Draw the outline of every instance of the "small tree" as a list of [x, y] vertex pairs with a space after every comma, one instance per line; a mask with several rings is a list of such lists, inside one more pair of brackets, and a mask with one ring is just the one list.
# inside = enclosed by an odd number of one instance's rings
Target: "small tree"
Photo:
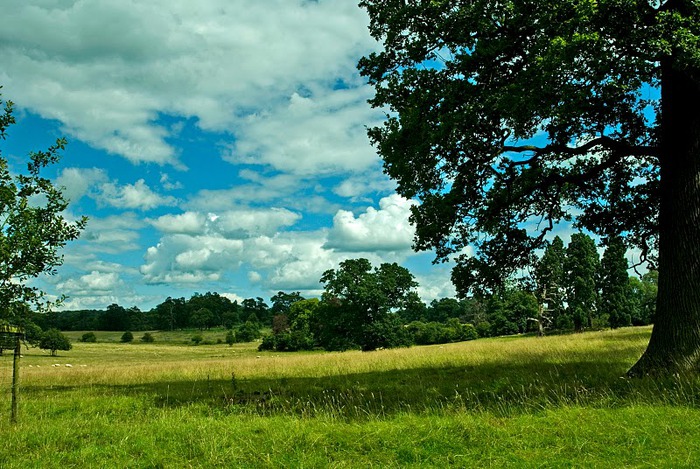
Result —
[[141, 342], [148, 343], [153, 343], [155, 340], [151, 333], [146, 332], [141, 338]]
[[236, 337], [239, 342], [250, 342], [259, 338], [260, 338], [261, 334], [260, 327], [258, 323], [250, 321], [246, 321], [246, 322], [237, 328]]
[[79, 340], [79, 342], [88, 343], [96, 343], [97, 341], [96, 337], [94, 333], [95, 332], [88, 332], [83, 334]]
[[196, 335], [192, 336], [191, 340], [194, 344], [195, 345], [199, 345], [203, 340], [203, 336], [200, 334], [194, 334]]
[[[29, 281], [45, 273], [54, 274], [56, 268], [64, 262], [60, 250], [67, 242], [76, 239], [88, 220], [84, 217], [73, 223], [63, 217], [68, 204], [60, 189], [41, 174], [47, 166], [57, 163], [60, 158], [59, 153], [66, 145], [66, 139], [60, 139], [46, 151], [30, 152], [25, 172], [10, 166], [7, 159], [0, 157], [0, 218], [2, 222], [0, 232], [0, 319], [23, 328], [27, 327], [31, 310], [44, 311], [49, 310], [53, 303], [46, 300], [45, 293], [36, 287], [28, 285]], [[11, 102], [5, 102], [4, 111], [0, 110], [0, 141], [5, 140], [7, 128], [16, 122], [12, 113], [13, 106]]]
[[120, 339], [121, 342], [124, 343], [128, 343], [132, 342], [134, 338], [132, 333], [129, 331], [127, 331], [123, 333]]
[[56, 356], [58, 350], [68, 351], [72, 348], [72, 344], [68, 338], [56, 329], [48, 329], [43, 335], [40, 341], [39, 346], [41, 349], [50, 350], [51, 356]]
[[230, 346], [232, 346], [235, 342], [235, 336], [233, 331], [231, 330], [229, 330], [226, 335], [225, 338], [225, 342]]

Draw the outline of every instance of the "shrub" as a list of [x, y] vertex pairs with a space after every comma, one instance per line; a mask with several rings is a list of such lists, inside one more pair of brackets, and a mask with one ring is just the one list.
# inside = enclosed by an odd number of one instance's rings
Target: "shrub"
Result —
[[125, 331], [119, 340], [123, 343], [128, 343], [132, 342], [134, 338], [132, 333], [129, 331]]
[[289, 352], [305, 350], [313, 350], [315, 344], [313, 338], [310, 334], [306, 334], [302, 331], [293, 331], [264, 336], [258, 350], [262, 351], [267, 350], [273, 350], [282, 352], [287, 351]]
[[199, 345], [203, 340], [203, 338], [201, 334], [194, 334], [196, 335], [192, 336], [191, 340], [195, 345]]
[[491, 332], [491, 325], [490, 323], [486, 321], [482, 321], [477, 324], [476, 329], [477, 332], [479, 337], [489, 337], [492, 335]]
[[250, 321], [245, 321], [247, 322], [238, 327], [235, 336], [238, 342], [250, 342], [257, 339], [261, 337], [260, 327], [258, 323]]
[[235, 336], [233, 331], [231, 330], [229, 330], [226, 335], [225, 338], [225, 342], [230, 346], [232, 346], [234, 344], [235, 340]]
[[95, 332], [88, 332], [83, 334], [79, 340], [79, 342], [88, 343], [96, 343], [97, 341], [96, 337], [94, 333]]
[[155, 338], [150, 333], [146, 332], [141, 338], [140, 340], [145, 343], [151, 343], [155, 341]]

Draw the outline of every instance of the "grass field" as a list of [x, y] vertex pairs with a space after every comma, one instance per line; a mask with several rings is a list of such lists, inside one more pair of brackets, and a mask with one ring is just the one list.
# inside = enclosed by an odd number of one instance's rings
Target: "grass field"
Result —
[[[370, 352], [280, 354], [258, 352], [255, 344], [185, 346], [192, 333], [155, 334], [155, 344], [132, 343], [118, 344], [120, 333], [97, 333], [98, 344], [74, 343], [74, 349], [54, 357], [37, 349], [25, 350], [22, 358], [20, 420], [16, 426], [9, 425], [11, 356], [0, 357], [2, 420], [0, 427], [0, 468], [133, 467], [543, 467], [698, 467], [700, 463], [700, 380], [681, 377], [663, 381], [625, 379], [624, 373], [644, 349], [651, 329], [629, 328], [620, 330], [557, 336], [484, 339], [465, 343]], [[204, 338], [213, 342], [225, 332], [209, 332]]]

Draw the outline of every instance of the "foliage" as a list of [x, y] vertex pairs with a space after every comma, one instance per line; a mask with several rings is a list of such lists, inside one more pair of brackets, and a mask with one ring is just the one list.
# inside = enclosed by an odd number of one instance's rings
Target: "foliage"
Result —
[[69, 339], [59, 331], [55, 329], [50, 329], [44, 332], [39, 343], [40, 349], [49, 350], [52, 356], [56, 356], [59, 350], [67, 351], [72, 349], [72, 345]]
[[293, 304], [299, 301], [305, 300], [305, 298], [301, 296], [300, 292], [286, 293], [280, 290], [278, 293], [271, 297], [271, 301], [272, 305], [269, 311], [274, 315], [287, 315], [290, 309]]
[[543, 330], [555, 325], [564, 311], [565, 278], [564, 264], [565, 266], [566, 253], [562, 239], [557, 235], [552, 241], [546, 243], [542, 258], [537, 263], [533, 274], [536, 287], [536, 294], [542, 313], [537, 319], [541, 324]]
[[632, 324], [636, 326], [651, 324], [653, 321], [656, 308], [656, 303], [658, 288], [658, 272], [654, 271], [649, 271], [642, 276], [641, 280], [636, 277], [630, 277], [630, 293], [632, 300]]
[[[28, 325], [29, 310], [46, 311], [55, 303], [47, 299], [45, 293], [35, 286], [30, 285], [31, 280], [43, 274], [54, 275], [63, 261], [60, 251], [68, 242], [78, 238], [87, 221], [85, 217], [70, 222], [65, 216], [69, 201], [65, 199], [62, 190], [41, 174], [47, 168], [60, 160], [59, 152], [66, 147], [66, 139], [59, 139], [45, 151], [31, 152], [24, 172], [16, 173], [5, 157], [0, 157], [0, 318], [20, 327]], [[4, 102], [4, 109], [0, 114], [0, 141], [6, 140], [8, 126], [15, 123], [12, 102]]]
[[238, 327], [235, 332], [235, 337], [237, 342], [250, 342], [255, 340], [261, 337], [261, 331], [259, 323], [252, 321], [247, 321]]
[[226, 335], [225, 338], [225, 343], [230, 346], [232, 346], [235, 342], [235, 335], [233, 331], [231, 330], [229, 330]]
[[122, 335], [120, 339], [121, 342], [124, 343], [129, 343], [133, 341], [134, 339], [133, 333], [129, 331], [125, 331]]
[[95, 343], [98, 341], [94, 332], [88, 332], [83, 334], [79, 340], [80, 342], [87, 343]]
[[191, 315], [190, 320], [191, 324], [196, 327], [202, 330], [206, 328], [209, 329], [214, 323], [215, 318], [212, 312], [207, 308], [200, 308]]
[[140, 338], [141, 343], [142, 342], [147, 343], [151, 343], [155, 342], [155, 339], [151, 333], [147, 332]]
[[430, 322], [426, 323], [420, 322], [412, 322], [407, 326], [407, 330], [411, 337], [413, 344], [420, 345], [440, 344], [470, 340], [478, 338], [477, 329], [471, 324], [462, 324], [456, 319], [451, 319], [448, 324], [437, 322]]
[[[590, 236], [582, 233], [576, 233], [571, 236], [571, 240], [566, 250], [565, 271], [567, 278], [567, 290], [566, 294], [567, 308], [566, 314], [576, 331], [581, 331], [586, 327], [593, 328], [593, 317], [597, 315], [598, 295], [598, 283], [597, 279], [600, 268], [600, 261], [594, 241]], [[561, 320], [557, 327], [564, 328], [568, 323]]]
[[320, 280], [326, 286], [323, 295], [323, 307], [318, 308], [316, 312], [318, 317], [312, 330], [319, 344], [327, 350], [341, 350], [358, 347], [364, 350], [374, 350], [380, 347], [388, 347], [406, 345], [406, 338], [402, 331], [402, 326], [396, 315], [389, 312], [404, 308], [411, 299], [413, 290], [417, 285], [412, 274], [406, 268], [393, 264], [384, 263], [374, 269], [367, 259], [348, 259], [340, 263], [339, 268], [326, 271]]
[[[368, 131], [384, 160], [386, 172], [398, 182], [398, 192], [405, 197], [416, 197], [423, 202], [413, 209], [418, 249], [434, 249], [441, 260], [470, 245], [477, 247], [477, 256], [460, 255], [454, 278], [461, 293], [485, 285], [499, 287], [512, 271], [530, 265], [530, 251], [541, 246], [541, 235], [558, 222], [576, 216], [578, 224], [597, 233], [629, 231], [631, 240], [646, 251], [655, 241], [658, 200], [653, 196], [658, 186], [656, 134], [646, 115], [650, 104], [642, 85], [656, 81], [659, 71], [650, 42], [658, 40], [658, 27], [640, 28], [656, 14], [645, 2], [606, 2], [548, 1], [462, 3], [455, 0], [436, 2], [409, 2], [365, 0], [360, 3], [370, 12], [370, 33], [383, 44], [383, 50], [360, 60], [359, 69], [377, 90], [372, 105], [390, 110], [385, 123]], [[539, 131], [547, 137], [548, 145], [535, 146], [531, 140]], [[532, 236], [522, 227], [542, 219]], [[614, 202], [626, 209], [623, 213], [610, 209]]]
[[632, 324], [632, 295], [629, 278], [627, 271], [628, 265], [626, 257], [626, 248], [621, 238], [614, 237], [608, 240], [606, 249], [603, 255], [601, 263], [600, 288], [601, 293], [600, 306], [601, 311], [607, 314], [609, 318], [609, 323], [612, 328], [628, 326]]
[[[452, 278], [460, 294], [501, 290], [512, 275], [533, 264], [533, 252], [543, 247], [544, 238], [559, 224], [568, 224], [604, 238], [621, 235], [653, 268], [657, 261], [660, 278], [655, 327], [648, 348], [630, 374], [696, 372], [700, 367], [700, 273], [700, 182], [700, 25], [698, 0], [644, 1], [529, 0], [496, 2], [361, 0], [370, 17], [370, 33], [382, 46], [359, 61], [358, 68], [377, 92], [370, 104], [386, 111], [387, 120], [367, 133], [384, 161], [385, 172], [396, 181], [399, 195], [417, 200], [410, 219], [416, 224], [415, 249], [435, 251], [438, 262], [457, 258]], [[567, 314], [577, 331], [593, 325], [595, 317], [589, 314], [589, 299], [576, 296]]]
[[191, 337], [191, 341], [195, 344], [193, 345], [199, 345], [204, 339], [202, 335], [200, 334], [196, 334]]

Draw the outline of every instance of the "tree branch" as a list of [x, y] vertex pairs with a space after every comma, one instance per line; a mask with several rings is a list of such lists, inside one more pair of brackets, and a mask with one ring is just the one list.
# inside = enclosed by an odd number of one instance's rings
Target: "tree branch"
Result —
[[606, 136], [602, 136], [591, 140], [580, 146], [576, 147], [571, 147], [564, 145], [552, 144], [542, 147], [531, 145], [513, 146], [505, 144], [502, 148], [502, 152], [512, 152], [517, 153], [531, 152], [535, 155], [527, 160], [512, 162], [513, 166], [530, 164], [542, 156], [554, 153], [558, 153], [573, 156], [586, 154], [598, 146], [623, 154], [630, 156], [654, 156], [659, 157], [660, 152], [658, 147], [631, 145]]

